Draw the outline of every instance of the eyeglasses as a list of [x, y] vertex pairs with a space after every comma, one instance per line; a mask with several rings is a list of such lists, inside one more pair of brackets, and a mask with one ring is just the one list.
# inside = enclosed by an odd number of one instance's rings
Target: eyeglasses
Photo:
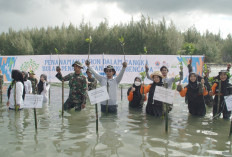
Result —
[[106, 72], [112, 72], [112, 70], [106, 70]]

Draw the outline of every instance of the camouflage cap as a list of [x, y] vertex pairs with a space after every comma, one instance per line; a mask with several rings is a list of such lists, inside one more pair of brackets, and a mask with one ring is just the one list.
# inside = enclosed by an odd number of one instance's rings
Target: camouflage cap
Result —
[[113, 66], [112, 65], [108, 65], [105, 69], [104, 67], [104, 71], [106, 74], [106, 70], [111, 70], [115, 73], [113, 75], [117, 74], [116, 73], [116, 72]]
[[72, 65], [72, 66], [76, 65], [82, 68], [83, 70], [83, 66], [79, 61], [75, 61]]
[[88, 72], [92, 74], [92, 72], [88, 69], [90, 68], [87, 68], [86, 73]]
[[34, 71], [32, 70], [31, 70], [27, 73], [34, 75], [35, 75]]

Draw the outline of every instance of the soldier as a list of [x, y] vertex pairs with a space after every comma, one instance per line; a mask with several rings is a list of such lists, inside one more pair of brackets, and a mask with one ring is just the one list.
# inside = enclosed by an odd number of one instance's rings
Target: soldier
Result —
[[92, 73], [88, 68], [86, 72], [86, 73], [88, 77], [87, 76], [88, 82], [88, 90], [96, 89], [97, 84], [97, 80], [93, 77], [92, 78]]
[[32, 85], [32, 94], [37, 94], [37, 87], [38, 81], [36, 77], [35, 76], [34, 70], [33, 72], [32, 69], [29, 73], [29, 77], [28, 80], [30, 80]]
[[71, 73], [63, 77], [62, 76], [60, 67], [57, 67], [57, 72], [56, 77], [61, 81], [69, 81], [69, 88], [70, 86], [69, 96], [65, 103], [64, 104], [64, 110], [68, 110], [72, 108], [75, 108], [76, 111], [85, 108], [86, 100], [87, 81], [86, 77], [83, 75], [81, 69], [83, 69], [83, 68], [82, 64], [78, 61], [77, 61], [72, 65], [74, 68], [74, 73]]

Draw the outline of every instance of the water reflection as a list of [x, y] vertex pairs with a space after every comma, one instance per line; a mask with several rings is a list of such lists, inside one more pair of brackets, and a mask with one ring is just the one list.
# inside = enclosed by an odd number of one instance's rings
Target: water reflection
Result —
[[102, 115], [99, 119], [101, 124], [103, 128], [103, 132], [99, 133], [99, 138], [97, 135], [97, 142], [92, 151], [92, 154], [95, 156], [119, 156], [118, 152], [118, 148], [123, 147], [123, 143], [122, 143], [120, 134], [117, 131], [119, 126], [118, 125], [118, 120], [117, 115], [113, 114], [107, 114], [109, 115], [102, 114]]

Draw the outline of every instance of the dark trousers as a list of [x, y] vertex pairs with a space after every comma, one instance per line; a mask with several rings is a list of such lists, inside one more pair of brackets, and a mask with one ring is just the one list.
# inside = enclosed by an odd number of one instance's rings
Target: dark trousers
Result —
[[[118, 105], [108, 105], [108, 113], [117, 113], [117, 109]], [[106, 105], [101, 104], [101, 112], [104, 112], [105, 114], [106, 110]]]

